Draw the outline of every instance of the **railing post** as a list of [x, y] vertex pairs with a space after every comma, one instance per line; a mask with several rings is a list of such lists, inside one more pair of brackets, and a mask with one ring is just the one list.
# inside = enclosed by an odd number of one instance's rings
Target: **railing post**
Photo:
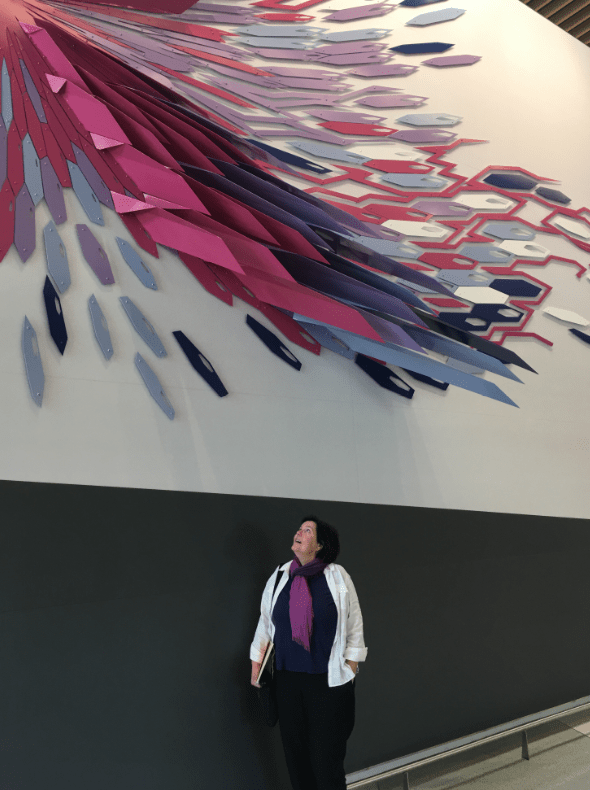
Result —
[[528, 743], [526, 730], [522, 730], [522, 759], [530, 760], [528, 747]]
[[406, 771], [403, 775], [403, 790], [410, 790], [409, 781], [409, 775]]

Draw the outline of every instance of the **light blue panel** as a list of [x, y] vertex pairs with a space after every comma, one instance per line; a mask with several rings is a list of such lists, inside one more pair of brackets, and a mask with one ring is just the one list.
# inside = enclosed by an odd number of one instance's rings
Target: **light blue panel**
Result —
[[405, 23], [406, 25], [417, 26], [425, 26], [442, 22], [454, 20], [466, 12], [464, 9], [450, 8], [446, 8], [441, 10], [422, 14]]
[[19, 58], [19, 61], [25, 84], [26, 90], [28, 94], [39, 121], [43, 123], [47, 123], [47, 121], [42, 104], [40, 96], [33, 80], [23, 60]]
[[449, 283], [454, 286], [459, 287], [471, 286], [476, 287], [485, 287], [490, 285], [494, 277], [485, 272], [458, 270], [451, 269], [447, 270], [442, 269], [437, 273], [436, 278], [445, 284]]
[[332, 144], [302, 140], [300, 141], [291, 141], [287, 144], [292, 147], [314, 156], [335, 161], [339, 161], [344, 163], [361, 165], [368, 161], [372, 158], [361, 155]]
[[97, 197], [85, 178], [78, 166], [66, 159], [74, 191], [78, 199], [90, 221], [96, 224], [105, 226], [104, 220], [100, 204]]
[[172, 421], [175, 415], [175, 411], [167, 397], [161, 384], [157, 376], [138, 352], [135, 357], [135, 363], [138, 370], [141, 375], [146, 386], [152, 397], [168, 417]]
[[482, 263], [508, 263], [515, 257], [510, 253], [493, 245], [479, 244], [469, 244], [463, 246], [457, 250], [457, 255], [467, 257]]
[[42, 200], [44, 196], [40, 161], [29, 133], [27, 133], [23, 139], [22, 144], [24, 174], [25, 182], [32, 200], [35, 206]]
[[308, 323], [298, 319], [297, 323], [322, 346], [348, 359], [353, 360], [357, 354], [353, 351], [352, 352], [341, 339], [334, 336], [327, 326], [313, 323]]
[[95, 337], [107, 362], [113, 354], [113, 347], [107, 323], [103, 313], [94, 294], [89, 299], [88, 304]]
[[505, 365], [497, 359], [463, 344], [451, 340], [443, 336], [415, 327], [404, 325], [404, 330], [421, 346], [425, 349], [439, 353], [480, 369], [486, 370], [512, 380], [522, 383], [520, 379]]
[[120, 301], [127, 314], [128, 318], [137, 332], [157, 356], [163, 357], [168, 355], [159, 337], [151, 324], [132, 301], [127, 297], [120, 297]]
[[132, 270], [140, 280], [143, 285], [153, 290], [158, 290], [158, 289], [151, 271], [131, 245], [123, 239], [116, 237], [117, 244], [124, 259]]
[[29, 387], [32, 398], [38, 406], [42, 405], [44, 389], [44, 375], [36, 333], [26, 316], [25, 316], [22, 334], [22, 350]]
[[[382, 344], [340, 329], [323, 324], [334, 336], [339, 338], [352, 350], [414, 372], [420, 373], [440, 381], [446, 382], [462, 388], [513, 406], [518, 406], [492, 382], [487, 381], [451, 368], [444, 364], [411, 351], [389, 343]], [[296, 313], [293, 318], [311, 323], [318, 323]]]
[[71, 281], [66, 249], [58, 233], [54, 222], [50, 221], [45, 227], [43, 231], [48, 272], [60, 293], [64, 293], [70, 285]]
[[6, 130], [8, 133], [13, 117], [13, 113], [11, 93], [11, 82], [5, 59], [4, 58], [2, 68], [2, 77], [1, 81], [2, 87], [1, 99], [2, 115]]
[[392, 241], [385, 239], [377, 239], [370, 237], [358, 236], [354, 240], [377, 253], [393, 257], [401, 257], [412, 260], [418, 259], [425, 251], [425, 250], [407, 241]]
[[430, 190], [441, 189], [447, 185], [448, 179], [436, 176], [415, 174], [399, 173], [388, 173], [380, 177], [381, 182], [390, 183], [405, 188], [429, 189]]
[[530, 241], [534, 239], [536, 234], [532, 229], [519, 223], [517, 219], [512, 221], [498, 222], [492, 222], [488, 223], [482, 228], [482, 232], [488, 235], [505, 240], [513, 240]]

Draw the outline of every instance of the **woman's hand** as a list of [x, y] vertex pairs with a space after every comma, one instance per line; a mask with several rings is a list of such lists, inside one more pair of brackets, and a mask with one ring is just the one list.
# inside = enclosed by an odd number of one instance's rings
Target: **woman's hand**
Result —
[[346, 662], [351, 668], [355, 674], [356, 676], [358, 666], [358, 662], [353, 661], [347, 659]]
[[251, 686], [252, 685], [258, 688], [261, 688], [261, 685], [257, 682], [257, 678], [260, 671], [261, 665], [262, 667], [262, 662], [256, 662], [252, 660]]

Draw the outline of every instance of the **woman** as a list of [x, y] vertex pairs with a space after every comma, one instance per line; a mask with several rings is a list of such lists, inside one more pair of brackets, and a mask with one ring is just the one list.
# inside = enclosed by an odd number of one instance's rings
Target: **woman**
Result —
[[295, 558], [281, 567], [282, 576], [272, 597], [276, 573], [267, 582], [262, 598], [261, 615], [250, 651], [252, 663], [252, 685], [258, 685], [256, 681], [268, 642], [274, 640], [276, 652], [276, 692], [280, 731], [289, 774], [293, 790], [346, 790], [344, 766], [346, 744], [354, 725], [355, 709], [354, 680], [359, 661], [365, 661], [368, 649], [364, 646], [362, 617], [354, 585], [345, 569], [334, 562], [340, 551], [338, 533], [334, 528], [312, 515], [303, 519], [292, 546]]

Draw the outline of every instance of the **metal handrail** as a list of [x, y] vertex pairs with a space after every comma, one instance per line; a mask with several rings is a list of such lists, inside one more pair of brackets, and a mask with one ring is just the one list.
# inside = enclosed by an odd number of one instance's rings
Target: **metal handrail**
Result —
[[530, 728], [575, 712], [590, 708], [590, 696], [581, 698], [573, 702], [554, 707], [541, 712], [517, 719], [498, 726], [474, 733], [468, 736], [441, 744], [434, 747], [367, 768], [347, 775], [347, 790], [352, 790], [366, 786], [373, 782], [385, 779], [404, 772], [404, 790], [409, 790], [409, 771], [436, 761], [442, 758], [457, 754], [484, 743], [490, 742], [518, 732], [522, 733], [522, 758], [529, 760], [528, 744], [526, 732]]

